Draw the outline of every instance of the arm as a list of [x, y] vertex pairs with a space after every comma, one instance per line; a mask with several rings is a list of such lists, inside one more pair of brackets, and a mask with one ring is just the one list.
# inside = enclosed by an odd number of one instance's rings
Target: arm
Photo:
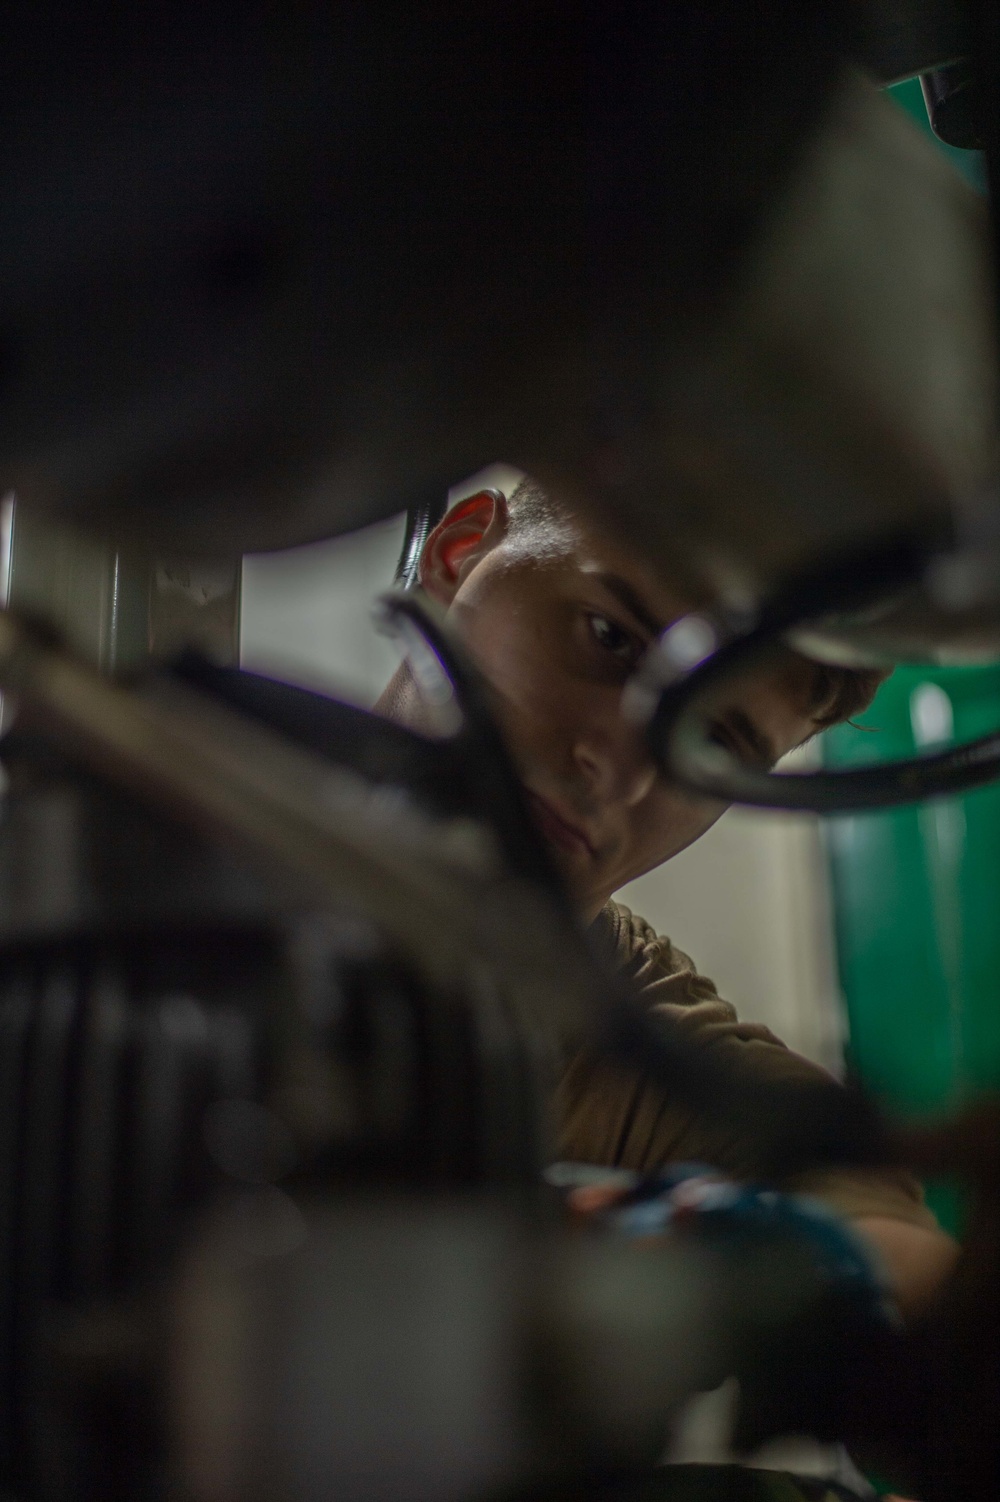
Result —
[[[577, 1058], [568, 1070], [561, 1089], [562, 1156], [645, 1171], [682, 1160], [707, 1162], [741, 1179], [755, 1179], [761, 1172], [753, 1133], [729, 1123], [700, 1118], [668, 1101], [657, 1087], [593, 1058]], [[616, 968], [630, 975], [651, 1012], [665, 1011], [707, 1050], [724, 1052], [737, 1070], [755, 1078], [792, 1084], [830, 1078], [822, 1069], [790, 1051], [762, 1025], [744, 1022], [682, 952], [619, 904], [610, 904], [605, 914]], [[851, 1223], [875, 1249], [891, 1281], [902, 1313], [908, 1320], [920, 1313], [956, 1266], [958, 1245], [940, 1229], [924, 1202], [919, 1182], [912, 1174], [896, 1169], [871, 1171], [855, 1168], [817, 1170], [785, 1185], [788, 1190], [816, 1196]]]
[[[703, 1161], [744, 1180], [758, 1177], [753, 1137], [734, 1130], [731, 1124], [699, 1119], [665, 1101], [657, 1087], [592, 1059], [577, 1059], [563, 1081], [563, 1157], [648, 1171], [668, 1162]], [[924, 1202], [918, 1180], [905, 1170], [824, 1169], [797, 1177], [782, 1187], [816, 1197], [849, 1222], [873, 1248], [887, 1275], [901, 1312], [907, 1323], [924, 1311], [953, 1270], [959, 1256], [958, 1244], [940, 1228]], [[796, 1080], [820, 1074], [816, 1067], [797, 1057], [759, 1026], [737, 1022], [728, 1005], [714, 998], [675, 1009], [675, 1013], [710, 1046], [736, 1053], [749, 1072], [776, 1080]]]
[[921, 1314], [931, 1303], [955, 1267], [960, 1251], [957, 1242], [939, 1227], [915, 1224], [886, 1216], [866, 1215], [852, 1219], [853, 1228], [872, 1246], [887, 1272], [903, 1317], [908, 1321]]

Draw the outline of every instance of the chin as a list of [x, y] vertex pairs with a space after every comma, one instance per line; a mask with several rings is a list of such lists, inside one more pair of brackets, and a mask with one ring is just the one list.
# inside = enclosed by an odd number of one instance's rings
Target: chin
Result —
[[573, 905], [589, 922], [605, 905], [609, 898], [595, 893], [592, 882], [593, 874], [589, 867], [589, 861], [582, 860], [553, 843], [546, 842], [549, 853]]
[[579, 882], [575, 883], [571, 880], [567, 880], [566, 885], [569, 895], [574, 906], [587, 923], [591, 922], [606, 904], [608, 900], [608, 896], [602, 893], [596, 893], [591, 886]]

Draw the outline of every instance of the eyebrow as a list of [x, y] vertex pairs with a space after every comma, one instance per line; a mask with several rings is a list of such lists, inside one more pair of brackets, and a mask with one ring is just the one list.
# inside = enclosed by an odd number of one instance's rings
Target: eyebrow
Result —
[[594, 577], [606, 590], [616, 598], [651, 637], [658, 637], [664, 629], [664, 624], [658, 621], [635, 588], [624, 578], [612, 572], [599, 571]]

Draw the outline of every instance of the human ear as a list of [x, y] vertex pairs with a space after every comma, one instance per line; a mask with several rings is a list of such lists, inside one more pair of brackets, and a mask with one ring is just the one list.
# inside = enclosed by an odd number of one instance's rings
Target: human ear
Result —
[[429, 595], [440, 603], [449, 605], [463, 580], [475, 565], [507, 534], [508, 512], [506, 498], [496, 489], [485, 489], [456, 503], [432, 531], [421, 554], [419, 569], [420, 584]]

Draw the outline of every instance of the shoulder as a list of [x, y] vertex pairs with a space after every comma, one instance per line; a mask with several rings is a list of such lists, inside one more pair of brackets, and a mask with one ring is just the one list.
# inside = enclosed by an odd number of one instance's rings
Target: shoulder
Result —
[[607, 954], [613, 966], [633, 979], [644, 993], [650, 992], [650, 1003], [670, 1001], [681, 1004], [720, 1000], [714, 983], [698, 972], [693, 961], [667, 937], [658, 933], [647, 921], [620, 903], [609, 901], [596, 921], [600, 942], [607, 947]]

